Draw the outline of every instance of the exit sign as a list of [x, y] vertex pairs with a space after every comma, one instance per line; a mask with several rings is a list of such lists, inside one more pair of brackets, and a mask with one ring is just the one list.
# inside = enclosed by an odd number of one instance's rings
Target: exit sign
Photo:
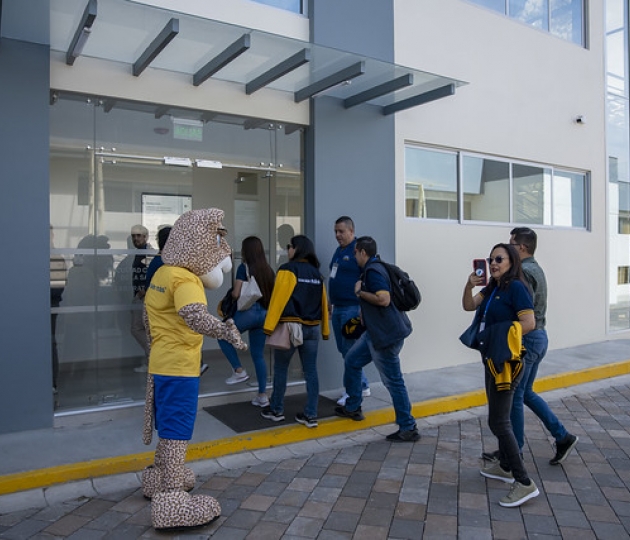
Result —
[[173, 135], [174, 139], [202, 142], [203, 138], [203, 122], [194, 120], [182, 119], [173, 119]]

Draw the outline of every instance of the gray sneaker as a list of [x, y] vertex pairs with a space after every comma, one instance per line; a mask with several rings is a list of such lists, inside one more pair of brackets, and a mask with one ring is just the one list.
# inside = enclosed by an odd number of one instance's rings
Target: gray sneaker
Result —
[[518, 482], [514, 482], [508, 494], [500, 499], [499, 504], [504, 507], [516, 507], [521, 505], [527, 501], [538, 496], [539, 495], [539, 491], [534, 481], [530, 479], [530, 485], [527, 486]]
[[480, 470], [480, 474], [485, 477], [502, 481], [508, 483], [514, 483], [515, 480], [511, 471], [507, 471], [503, 469], [498, 461], [490, 463]]

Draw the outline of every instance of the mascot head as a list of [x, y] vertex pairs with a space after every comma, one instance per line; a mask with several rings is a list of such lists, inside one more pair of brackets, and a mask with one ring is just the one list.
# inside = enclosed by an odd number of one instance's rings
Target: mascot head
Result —
[[162, 258], [165, 264], [185, 268], [201, 278], [205, 288], [212, 289], [220, 287], [223, 281], [223, 274], [232, 270], [231, 249], [225, 238], [226, 232], [222, 223], [224, 212], [216, 208], [209, 208], [189, 211], [180, 216], [174, 224], [167, 241], [162, 251]]

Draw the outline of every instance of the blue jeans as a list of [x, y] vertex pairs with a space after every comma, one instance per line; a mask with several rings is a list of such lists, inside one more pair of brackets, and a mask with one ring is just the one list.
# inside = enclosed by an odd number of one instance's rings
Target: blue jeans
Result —
[[[303, 344], [297, 347], [302, 366], [307, 392], [307, 401], [303, 411], [307, 417], [316, 418], [319, 398], [319, 386], [317, 368], [317, 358], [320, 327], [314, 326], [302, 325], [303, 335]], [[273, 391], [270, 401], [270, 408], [274, 413], [284, 413], [284, 397], [286, 389], [289, 364], [296, 348], [292, 346], [287, 350], [274, 349], [274, 368]]]
[[[331, 322], [338, 351], [339, 351], [344, 359], [347, 353], [356, 341], [356, 340], [345, 338], [342, 333], [342, 328], [349, 319], [359, 316], [360, 309], [358, 305], [352, 306], [340, 306], [334, 305], [332, 313]], [[369, 388], [369, 382], [363, 370], [361, 370], [361, 377], [362, 389], [366, 389]]]
[[396, 422], [401, 431], [405, 431], [415, 429], [417, 423], [411, 413], [411, 404], [400, 367], [399, 354], [404, 344], [404, 340], [384, 349], [375, 349], [369, 335], [367, 329], [348, 352], [345, 358], [344, 385], [349, 396], [346, 401], [346, 407], [348, 411], [357, 411], [362, 404], [361, 371], [364, 366], [373, 361], [379, 372], [382, 381], [390, 394], [395, 412]]
[[[498, 440], [501, 466], [504, 470], [512, 471], [515, 480], [521, 483], [527, 483], [529, 478], [523, 462], [510, 419], [514, 393], [514, 385], [508, 390], [498, 391], [496, 385], [494, 377], [484, 364], [485, 378], [485, 385], [488, 404], [488, 424], [492, 432]], [[520, 381], [513, 382], [518, 385]], [[523, 377], [521, 372], [518, 377]]]
[[551, 410], [545, 400], [533, 391], [533, 387], [537, 374], [539, 365], [547, 352], [548, 344], [548, 338], [545, 330], [535, 330], [523, 336], [523, 344], [527, 350], [523, 360], [523, 376], [514, 394], [511, 416], [512, 425], [520, 450], [524, 445], [524, 404], [543, 422], [547, 429], [557, 441], [562, 441], [568, 433], [564, 426]]
[[[249, 341], [249, 349], [255, 369], [258, 383], [258, 390], [261, 394], [266, 392], [267, 374], [267, 369], [264, 357], [264, 350], [266, 338], [263, 327], [267, 311], [257, 302], [247, 311], [237, 311], [233, 318], [235, 325], [241, 333], [248, 331]], [[232, 344], [224, 340], [218, 340], [219, 346], [234, 370], [238, 368], [242, 367], [236, 350]]]

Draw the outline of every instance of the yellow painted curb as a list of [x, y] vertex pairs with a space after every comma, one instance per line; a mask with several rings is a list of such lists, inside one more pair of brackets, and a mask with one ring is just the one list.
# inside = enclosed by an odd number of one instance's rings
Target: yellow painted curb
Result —
[[[189, 444], [187, 460], [192, 461], [215, 458], [247, 451], [253, 451], [362, 430], [394, 423], [394, 409], [389, 408], [364, 413], [366, 420], [359, 422], [337, 418], [322, 419], [317, 429], [307, 429], [298, 424], [258, 431], [219, 440]], [[47, 487], [57, 484], [124, 473], [137, 472], [153, 462], [154, 452], [150, 452], [100, 459], [0, 476], [0, 495]], [[542, 392], [577, 385], [630, 373], [630, 359], [621, 362], [539, 378], [535, 384], [535, 391]], [[484, 389], [424, 401], [413, 404], [412, 413], [417, 418], [438, 415], [485, 405], [486, 399]], [[480, 383], [484, 374], [480, 367]]]

